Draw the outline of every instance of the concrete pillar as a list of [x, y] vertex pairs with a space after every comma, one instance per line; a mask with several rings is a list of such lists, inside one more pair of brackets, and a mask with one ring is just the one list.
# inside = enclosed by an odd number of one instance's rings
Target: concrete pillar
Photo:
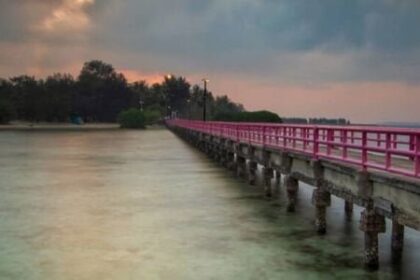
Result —
[[273, 177], [273, 169], [269, 167], [265, 166], [263, 169], [263, 174], [264, 188], [265, 196], [268, 197], [272, 197], [273, 193], [272, 192], [272, 188], [271, 181]]
[[214, 148], [213, 144], [212, 140], [213, 142], [212, 138], [210, 138], [207, 143], [207, 148], [206, 152], [209, 157], [212, 158], [214, 157]]
[[281, 184], [281, 174], [278, 169], [277, 171], [276, 169], [275, 174], [275, 184], [276, 186], [280, 186]]
[[236, 166], [234, 152], [230, 151], [232, 150], [227, 150], [226, 157], [226, 164], [227, 168], [231, 171], [236, 171]]
[[361, 217], [360, 224], [359, 228], [364, 232], [365, 243], [364, 254], [364, 263], [367, 268], [372, 269], [378, 269], [379, 265], [378, 244], [378, 234], [385, 232], [385, 220], [384, 216], [379, 215], [375, 213], [373, 206], [373, 202], [369, 202], [367, 208], [361, 212]]
[[295, 178], [289, 175], [287, 175], [285, 179], [285, 182], [288, 200], [287, 211], [289, 212], [293, 212], [295, 211], [295, 207], [298, 189], [298, 180]]
[[245, 157], [241, 156], [237, 154], [236, 165], [236, 175], [240, 178], [244, 178], [246, 173], [246, 161]]
[[221, 166], [225, 166], [226, 164], [226, 151], [224, 145], [223, 145], [219, 147], [218, 154], [218, 161]]
[[326, 191], [320, 186], [318, 186], [313, 192], [312, 199], [312, 203], [315, 207], [315, 225], [316, 229], [319, 234], [325, 234], [327, 225], [326, 222], [326, 208], [330, 206], [331, 204], [331, 197], [330, 193]]
[[351, 201], [345, 200], [344, 211], [345, 209], [345, 215], [347, 220], [351, 220], [351, 219], [353, 215], [353, 202]]
[[280, 195], [281, 179], [281, 175], [280, 175], [281, 173], [277, 170], [275, 170], [275, 179], [273, 192], [273, 196], [275, 197], [279, 197]]
[[211, 148], [212, 146], [211, 151], [211, 155], [210, 153], [211, 158], [215, 160], [216, 161], [218, 161], [219, 157], [219, 148], [217, 143], [212, 143]]
[[397, 220], [393, 218], [392, 225], [392, 237], [391, 244], [392, 254], [392, 258], [394, 262], [399, 262], [401, 258], [403, 249], [404, 241], [404, 225], [399, 224]]
[[251, 160], [251, 161], [249, 162], [248, 181], [250, 185], [254, 185], [256, 184], [258, 164], [257, 162]]

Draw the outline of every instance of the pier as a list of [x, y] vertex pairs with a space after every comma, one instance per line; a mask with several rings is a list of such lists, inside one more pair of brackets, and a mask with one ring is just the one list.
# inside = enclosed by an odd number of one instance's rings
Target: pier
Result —
[[[286, 188], [288, 200], [287, 211], [295, 212], [296, 197], [299, 187], [299, 181], [306, 183], [313, 187], [312, 203], [315, 207], [314, 216], [314, 228], [320, 235], [328, 232], [326, 213], [331, 203], [331, 194], [344, 200], [346, 216], [351, 220], [354, 203], [364, 208], [361, 214], [359, 227], [364, 233], [365, 242], [364, 255], [364, 263], [368, 268], [377, 269], [379, 265], [378, 248], [378, 234], [385, 232], [386, 217], [392, 222], [391, 247], [393, 259], [398, 262], [404, 245], [404, 227], [407, 226], [420, 231], [420, 130], [370, 126], [329, 126], [216, 122], [206, 122], [177, 119], [167, 120], [167, 125], [172, 131], [204, 152], [230, 170], [237, 176], [246, 180], [253, 186], [256, 182], [256, 176], [258, 165], [262, 167], [265, 196], [275, 199], [280, 186]], [[272, 178], [278, 183], [274, 185]]]

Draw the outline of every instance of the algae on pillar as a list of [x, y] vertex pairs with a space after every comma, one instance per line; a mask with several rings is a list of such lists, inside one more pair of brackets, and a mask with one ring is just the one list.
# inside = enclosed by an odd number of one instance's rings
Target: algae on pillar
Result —
[[290, 212], [294, 212], [295, 210], [296, 201], [298, 189], [298, 180], [290, 175], [287, 175], [285, 179], [285, 182], [288, 200], [287, 211]]
[[251, 185], [255, 185], [256, 183], [257, 175], [258, 163], [256, 161], [252, 161], [252, 159], [249, 163], [248, 179], [248, 183]]
[[401, 224], [394, 218], [392, 222], [392, 232], [391, 236], [392, 240], [391, 239], [392, 258], [394, 262], [399, 262], [401, 259], [403, 249], [404, 241], [404, 225]]
[[318, 186], [315, 190], [314, 188], [312, 199], [312, 203], [315, 207], [315, 223], [316, 229], [319, 234], [325, 234], [327, 225], [326, 224], [326, 208], [330, 206], [331, 204], [331, 197], [330, 193], [324, 190], [323, 190], [321, 186]]
[[272, 197], [272, 188], [271, 181], [273, 177], [273, 170], [271, 167], [265, 166], [263, 169], [263, 174], [264, 188], [265, 196], [268, 197]]
[[240, 178], [244, 178], [246, 173], [246, 159], [244, 157], [237, 154], [236, 164], [237, 170], [237, 176]]
[[281, 183], [281, 174], [279, 170], [276, 170], [275, 173], [275, 185], [279, 187], [280, 187]]
[[345, 207], [344, 205], [346, 219], [348, 220], [352, 220], [351, 219], [353, 215], [353, 202], [351, 201], [345, 200]]
[[385, 220], [384, 216], [377, 214], [374, 209], [372, 201], [369, 201], [366, 209], [362, 211], [361, 216], [360, 224], [359, 228], [364, 232], [365, 243], [364, 254], [364, 262], [365, 266], [371, 269], [377, 269], [379, 266], [378, 243], [378, 234], [385, 232]]
[[313, 160], [312, 163], [316, 189], [313, 191], [312, 202], [316, 209], [315, 212], [315, 223], [316, 229], [319, 234], [326, 234], [326, 208], [331, 205], [331, 196], [329, 192], [325, 190], [324, 181], [324, 168], [322, 164], [319, 160]]

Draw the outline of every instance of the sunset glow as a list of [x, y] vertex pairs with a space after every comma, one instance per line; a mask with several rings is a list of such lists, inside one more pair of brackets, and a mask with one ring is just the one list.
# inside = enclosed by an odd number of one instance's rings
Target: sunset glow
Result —
[[[68, 72], [77, 76], [84, 62], [93, 59], [99, 59], [110, 63], [126, 76], [128, 81], [145, 80], [150, 84], [161, 81], [167, 73], [184, 76], [193, 84], [201, 84], [202, 77], [207, 77], [212, 81], [208, 89], [216, 95], [227, 94], [250, 109], [270, 109], [286, 116], [345, 116], [356, 121], [379, 122], [383, 120], [420, 121], [414, 104], [420, 104], [420, 36], [417, 28], [420, 24], [420, 6], [417, 1], [380, 1], [374, 6], [362, 3], [288, 1], [268, 2], [250, 5], [249, 1], [226, 2], [221, 0], [209, 1], [139, 1], [60, 0], [56, 1], [11, 1], [1, 9], [2, 16], [0, 48], [3, 54], [0, 60], [0, 78], [26, 74], [43, 77], [55, 72]], [[382, 104], [367, 110], [367, 104]]]
[[85, 10], [88, 7], [94, 4], [96, 0], [66, 0], [57, 8], [52, 11], [51, 15], [44, 19], [38, 27], [43, 31], [47, 32], [70, 31], [83, 31], [90, 27], [91, 21]]

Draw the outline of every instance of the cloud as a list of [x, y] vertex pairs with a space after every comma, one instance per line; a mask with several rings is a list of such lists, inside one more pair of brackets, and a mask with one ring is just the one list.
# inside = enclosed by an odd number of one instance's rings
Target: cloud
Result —
[[42, 20], [41, 23], [35, 26], [35, 30], [42, 32], [49, 33], [60, 33], [72, 31], [83, 32], [90, 28], [91, 24], [91, 19], [87, 13], [87, 9], [95, 3], [95, 0], [65, 0], [56, 8], [51, 10], [51, 14]]
[[[213, 87], [221, 93], [231, 93], [251, 107], [251, 101], [243, 98], [261, 86], [261, 91], [270, 89], [273, 94], [261, 100], [270, 104], [269, 98], [275, 99], [275, 88], [299, 92], [300, 97], [338, 84], [352, 85], [354, 90], [360, 90], [356, 85], [375, 84], [369, 90], [379, 91], [383, 88], [404, 92], [405, 86], [411, 86], [410, 91], [414, 96], [420, 82], [420, 0], [258, 0], [170, 0], [22, 0], [16, 1], [0, 0], [0, 76], [9, 76], [21, 73], [44, 75], [59, 71], [70, 71], [75, 75], [85, 60], [100, 59], [110, 63], [128, 75], [130, 79], [142, 78], [155, 79], [161, 73], [173, 73], [190, 77], [192, 82], [204, 76], [211, 77]], [[338, 92], [350, 92], [350, 87], [335, 87], [329, 98], [344, 98]], [[394, 97], [390, 94], [379, 97], [396, 105]], [[376, 93], [362, 92], [374, 98]], [[219, 82], [228, 88], [218, 87]], [[249, 84], [250, 89], [239, 85]]]
[[[220, 0], [204, 1], [180, 0], [169, 1], [157, 0], [125, 0], [119, 6], [119, 11], [101, 21], [92, 39], [97, 46], [104, 45], [111, 49], [128, 53], [146, 55], [154, 60], [155, 71], [162, 67], [180, 70], [191, 69], [204, 72], [209, 71], [246, 72], [252, 75], [259, 75], [294, 82], [328, 82], [332, 80], [351, 81], [385, 80], [390, 79], [411, 82], [420, 81], [420, 32], [416, 31], [420, 23], [420, 2], [413, 0], [356, 0], [352, 1], [318, 0], [309, 1], [301, 0], [290, 1], [266, 0], [259, 1], [241, 0], [224, 1]], [[141, 62], [127, 61], [130, 67], [142, 67]], [[326, 60], [314, 59], [318, 57]]]

